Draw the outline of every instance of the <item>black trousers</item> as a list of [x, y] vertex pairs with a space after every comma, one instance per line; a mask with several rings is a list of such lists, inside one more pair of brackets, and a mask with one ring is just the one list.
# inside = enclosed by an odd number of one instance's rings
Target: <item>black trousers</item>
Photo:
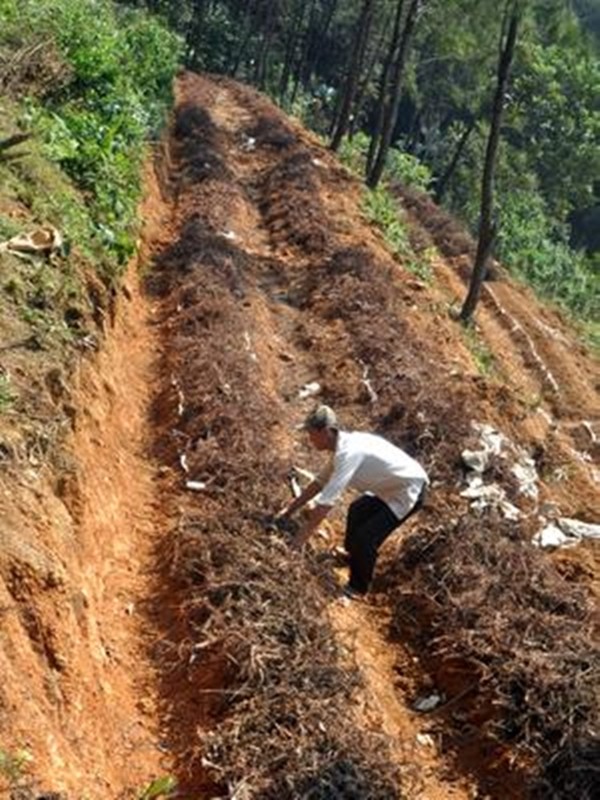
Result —
[[392, 532], [422, 506], [425, 492], [423, 491], [415, 505], [403, 519], [398, 519], [385, 502], [372, 495], [363, 495], [353, 502], [348, 509], [345, 540], [345, 547], [350, 557], [350, 568], [349, 587], [361, 594], [367, 594], [374, 572], [379, 548]]

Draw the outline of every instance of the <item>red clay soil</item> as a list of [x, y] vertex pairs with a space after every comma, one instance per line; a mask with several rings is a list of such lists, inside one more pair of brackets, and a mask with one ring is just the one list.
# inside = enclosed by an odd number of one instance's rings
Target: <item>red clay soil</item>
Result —
[[[148, 457], [150, 445], [149, 406], [155, 383], [155, 354], [158, 344], [152, 304], [140, 297], [136, 263], [122, 289], [118, 316], [97, 357], [81, 359], [69, 391], [72, 408], [72, 429], [59, 460], [63, 467], [17, 462], [4, 469], [1, 478], [2, 553], [0, 591], [2, 595], [1, 702], [0, 747], [6, 754], [25, 749], [34, 758], [30, 768], [17, 782], [14, 797], [38, 798], [37, 786], [54, 791], [47, 797], [86, 798], [137, 797], [144, 786], [169, 770], [172, 761], [162, 737], [156, 677], [157, 614], [162, 615], [158, 596], [154, 595], [156, 579], [155, 548], [166, 531], [153, 463]], [[148, 175], [148, 199], [143, 208], [150, 239], [167, 233], [156, 181]]]
[[[75, 392], [74, 428], [62, 474], [24, 466], [2, 474], [1, 508], [10, 524], [2, 527], [2, 714], [0, 748], [31, 750], [35, 783], [66, 798], [134, 798], [150, 780], [171, 771], [186, 797], [293, 798], [490, 798], [506, 800], [529, 797], [540, 768], [516, 728], [507, 739], [505, 720], [495, 717], [484, 680], [476, 702], [464, 704], [477, 671], [452, 652], [449, 660], [427, 640], [441, 607], [429, 602], [440, 585], [441, 540], [463, 535], [487, 553], [477, 536], [499, 537], [501, 551], [533, 574], [565, 598], [564, 619], [579, 618], [581, 631], [589, 630], [589, 594], [598, 591], [598, 547], [578, 548], [552, 558], [534, 551], [523, 539], [537, 528], [537, 509], [510, 489], [526, 520], [506, 534], [504, 522], [468, 511], [459, 453], [473, 441], [471, 421], [491, 423], [534, 456], [540, 475], [540, 501], [558, 504], [561, 514], [595, 522], [600, 518], [598, 449], [585, 437], [600, 424], [599, 367], [562, 320], [504, 277], [490, 285], [478, 316], [479, 333], [494, 356], [495, 369], [484, 377], [446, 308], [465, 290], [459, 260], [437, 258], [432, 285], [425, 285], [395, 260], [359, 212], [361, 187], [320, 143], [256, 92], [226, 79], [185, 75], [179, 80], [172, 133], [148, 178], [140, 292], [135, 265], [119, 301], [120, 312], [98, 358], [82, 364]], [[403, 536], [387, 544], [371, 603], [347, 608], [336, 600], [341, 575], [323, 561], [323, 548], [341, 539], [344, 517], [338, 512], [309, 553], [291, 554], [260, 522], [289, 499], [288, 469], [293, 465], [315, 470], [315, 458], [294, 428], [317, 399], [334, 405], [346, 426], [379, 430], [422, 459], [432, 478], [431, 499]], [[445, 713], [424, 715], [411, 710], [416, 696], [437, 689], [447, 693]], [[410, 205], [413, 224], [423, 226], [431, 209]], [[484, 584], [490, 574], [477, 572], [465, 554], [464, 569]], [[319, 383], [318, 397], [301, 392], [311, 382]], [[465, 611], [480, 610], [460, 594]]]

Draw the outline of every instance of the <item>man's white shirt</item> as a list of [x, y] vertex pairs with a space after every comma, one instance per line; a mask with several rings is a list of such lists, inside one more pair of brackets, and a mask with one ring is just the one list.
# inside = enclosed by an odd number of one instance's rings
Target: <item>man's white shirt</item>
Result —
[[373, 494], [386, 503], [392, 511], [400, 520], [406, 516], [416, 503], [423, 488], [428, 482], [427, 474], [420, 464], [395, 445], [383, 438], [372, 433], [339, 431], [331, 465], [319, 476], [325, 485], [315, 500], [319, 505], [333, 506], [347, 488], [351, 488], [363, 493]]

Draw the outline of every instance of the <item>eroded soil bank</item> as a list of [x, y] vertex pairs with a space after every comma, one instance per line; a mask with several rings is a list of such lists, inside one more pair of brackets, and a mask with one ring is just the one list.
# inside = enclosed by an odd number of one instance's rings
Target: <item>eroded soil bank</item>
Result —
[[[132, 264], [118, 299], [116, 319], [103, 341], [100, 353], [80, 360], [73, 384], [66, 389], [72, 410], [72, 430], [65, 442], [59, 468], [51, 468], [40, 462], [11, 464], [1, 475], [2, 551], [2, 643], [2, 748], [8, 753], [23, 748], [33, 755], [32, 771], [38, 786], [61, 792], [68, 798], [113, 798], [136, 795], [150, 780], [168, 771], [171, 759], [162, 738], [157, 702], [157, 672], [163, 667], [154, 656], [159, 635], [155, 615], [164, 607], [165, 597], [156, 592], [156, 547], [167, 531], [152, 453], [151, 405], [157, 381], [158, 330], [152, 321], [156, 306], [141, 294], [138, 264]], [[148, 176], [144, 253], [168, 228], [154, 174]]]

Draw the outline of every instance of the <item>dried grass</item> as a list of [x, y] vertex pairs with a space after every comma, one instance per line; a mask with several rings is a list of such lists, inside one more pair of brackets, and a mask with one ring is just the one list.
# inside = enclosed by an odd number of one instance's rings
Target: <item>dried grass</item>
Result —
[[[420, 650], [451, 700], [450, 709], [465, 709], [479, 740], [509, 747], [543, 797], [592, 799], [593, 774], [586, 753], [596, 752], [600, 727], [598, 695], [600, 660], [593, 627], [590, 603], [582, 590], [564, 581], [544, 555], [530, 545], [532, 530], [513, 528], [497, 517], [460, 517], [456, 524], [448, 523], [448, 515], [457, 511], [448, 505], [453, 487], [462, 485], [461, 451], [470, 437], [469, 419], [476, 418], [487, 400], [502, 408], [508, 401], [502, 388], [481, 387], [477, 381], [450, 381], [443, 370], [431, 370], [425, 343], [415, 342], [404, 319], [402, 290], [389, 265], [379, 262], [367, 248], [340, 249], [297, 281], [292, 293], [296, 305], [318, 319], [341, 322], [359, 364], [369, 364], [369, 379], [383, 413], [377, 419], [379, 430], [423, 462], [435, 482], [448, 488], [434, 491], [428, 505], [428, 522], [444, 521], [443, 527], [422, 531], [409, 542], [399, 565], [389, 565], [383, 586], [388, 589], [397, 626]], [[500, 464], [496, 476], [513, 499], [517, 488]], [[350, 386], [335, 398], [339, 408], [360, 400]], [[560, 777], [558, 765], [568, 764], [568, 779]], [[565, 793], [566, 783], [577, 791]], [[330, 385], [324, 380], [324, 397]]]
[[[590, 768], [577, 754], [598, 749], [600, 665], [600, 650], [594, 636], [593, 607], [584, 590], [566, 582], [547, 559], [530, 545], [531, 533], [490, 513], [480, 518], [464, 515], [453, 524], [421, 531], [405, 544], [399, 562], [389, 565], [386, 579], [394, 610], [393, 630], [414, 639], [415, 621], [420, 642], [425, 643], [430, 667], [440, 689], [446, 693], [452, 713], [459, 709], [475, 724], [478, 738], [510, 746], [515, 758], [528, 765], [531, 781], [545, 797], [592, 799]], [[569, 764], [572, 794], [562, 794], [559, 764]]]
[[263, 199], [261, 209], [265, 222], [272, 231], [275, 239], [282, 239], [301, 250], [305, 254], [315, 254], [324, 255], [330, 252], [334, 244], [335, 227], [327, 217], [319, 197], [320, 179], [317, 167], [313, 163], [312, 152], [300, 146], [296, 151], [280, 160], [267, 175], [261, 188]]
[[[469, 418], [476, 418], [487, 402], [509, 404], [501, 388], [493, 390], [474, 380], [450, 381], [444, 371], [431, 369], [435, 357], [411, 333], [402, 285], [396, 271], [363, 248], [340, 249], [318, 198], [322, 183], [308, 150], [287, 148], [260, 188], [264, 216], [274, 238], [313, 258], [314, 266], [289, 289], [290, 302], [307, 312], [313, 326], [335, 324], [355, 359], [353, 380], [365, 364], [378, 401], [371, 415], [381, 431], [423, 461], [440, 488], [432, 493], [425, 527], [407, 541], [399, 561], [387, 564], [385, 580], [397, 630], [411, 639], [449, 699], [444, 709], [462, 714], [482, 742], [495, 742], [514, 753], [538, 797], [591, 800], [597, 785], [598, 719], [598, 657], [589, 602], [583, 591], [563, 581], [543, 555], [529, 545], [531, 530], [511, 526], [495, 516], [460, 516], [450, 496], [463, 480], [458, 456], [469, 435]], [[270, 432], [276, 432], [278, 416], [271, 399], [265, 398], [250, 350], [258, 332], [240, 299], [250, 304], [262, 265], [213, 234], [203, 218], [196, 219], [164, 260], [175, 333], [170, 361], [187, 403], [169, 447], [172, 461], [184, 447], [192, 479], [207, 482], [202, 515], [184, 517], [173, 555], [174, 564], [186, 575], [190, 588], [189, 619], [195, 634], [189, 655], [214, 664], [214, 652], [227, 656], [227, 682], [220, 696], [218, 726], [203, 738], [212, 769], [232, 797], [297, 798], [393, 798], [398, 780], [376, 739], [358, 734], [348, 710], [357, 687], [357, 674], [347, 668], [324, 621], [320, 597], [303, 564], [256, 524], [263, 510], [278, 502], [272, 491], [286, 465], [274, 462]], [[337, 364], [327, 342], [311, 338], [312, 357], [325, 371], [323, 397], [329, 399]], [[341, 379], [334, 383], [338, 408], [372, 400]], [[439, 246], [465, 253], [465, 241], [439, 221]], [[207, 131], [201, 142], [222, 158], [205, 120], [193, 124], [192, 139]], [[175, 389], [163, 401], [176, 406]]]
[[258, 146], [268, 147], [278, 150], [283, 150], [291, 147], [297, 144], [298, 140], [296, 135], [283, 122], [276, 114], [270, 114], [266, 113], [259, 116], [253, 124], [246, 129], [246, 136], [255, 140]]
[[[167, 363], [174, 380], [158, 400], [162, 418], [166, 407], [174, 424], [172, 434], [163, 444], [163, 457], [176, 467], [185, 455], [187, 478], [207, 484], [201, 495], [201, 513], [185, 506], [171, 553], [172, 568], [188, 587], [184, 612], [191, 640], [178, 648], [178, 658], [200, 672], [221, 664], [223, 685], [213, 690], [212, 728], [189, 742], [188, 768], [207, 768], [229, 798], [318, 799], [346, 798], [384, 800], [399, 796], [398, 775], [387, 755], [385, 737], [359, 731], [352, 707], [359, 682], [358, 672], [339, 649], [327, 620], [316, 577], [308, 576], [304, 557], [291, 553], [279, 534], [269, 533], [263, 525], [264, 513], [285, 498], [274, 496], [274, 487], [282, 484], [287, 465], [278, 460], [273, 443], [281, 412], [266, 396], [251, 348], [257, 336], [252, 315], [241, 300], [251, 303], [261, 262], [211, 230], [207, 220], [197, 214], [183, 227], [180, 240], [161, 255], [152, 281], [164, 297], [172, 333]], [[207, 120], [188, 111], [186, 125], [178, 124], [181, 152], [191, 152], [198, 136], [200, 146], [216, 148], [214, 158], [222, 158]], [[184, 191], [194, 192], [186, 180]]]

